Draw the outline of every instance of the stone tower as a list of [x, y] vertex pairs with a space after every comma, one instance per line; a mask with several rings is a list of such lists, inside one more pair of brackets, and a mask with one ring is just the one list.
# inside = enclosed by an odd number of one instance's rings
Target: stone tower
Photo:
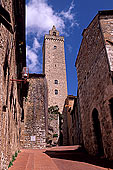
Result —
[[67, 87], [66, 72], [65, 61], [64, 44], [64, 37], [60, 36], [59, 37], [59, 33], [56, 29], [54, 25], [52, 29], [52, 30], [49, 31], [49, 35], [45, 35], [44, 39], [43, 48], [43, 72], [46, 76], [48, 87], [48, 104], [49, 108], [51, 106], [58, 105], [60, 113], [61, 111], [62, 113], [64, 102], [67, 96]]

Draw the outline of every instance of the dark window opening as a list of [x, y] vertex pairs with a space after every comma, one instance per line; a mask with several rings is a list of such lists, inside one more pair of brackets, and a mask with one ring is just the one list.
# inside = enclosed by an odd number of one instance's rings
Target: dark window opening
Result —
[[95, 137], [98, 149], [98, 153], [96, 153], [100, 156], [104, 155], [103, 145], [102, 140], [102, 136], [101, 132], [100, 123], [98, 116], [98, 112], [97, 109], [94, 109], [92, 113], [93, 122], [94, 132]]
[[6, 75], [8, 67], [8, 63], [9, 51], [9, 43], [7, 39], [7, 46], [6, 50], [5, 59], [3, 67], [4, 73], [4, 77], [6, 80]]
[[24, 122], [24, 109], [22, 109], [21, 120], [21, 122]]
[[6, 112], [6, 108], [7, 108], [5, 104], [2, 109], [3, 112]]
[[113, 83], [113, 77], [111, 78], [112, 80], [112, 85]]
[[113, 123], [113, 98], [112, 98], [109, 100], [110, 112], [112, 120], [112, 125]]
[[74, 146], [74, 136], [72, 136], [72, 142]]
[[17, 113], [16, 102], [16, 98], [15, 100], [15, 104], [13, 99], [14, 111], [14, 118], [16, 121], [17, 124]]
[[53, 35], [56, 36], [56, 32], [53, 32]]
[[58, 93], [58, 90], [56, 88], [55, 90], [55, 95], [59, 94]]
[[58, 46], [54, 46], [54, 49], [58, 48], [56, 47]]
[[11, 87], [10, 100], [10, 111], [11, 109], [12, 102], [13, 96], [13, 85], [14, 87], [13, 81]]
[[13, 33], [12, 27], [0, 14], [0, 21], [6, 28], [7, 29], [12, 33]]
[[58, 80], [55, 80], [54, 83], [57, 84], [58, 84]]
[[4, 17], [10, 24], [11, 22], [10, 15], [8, 11], [4, 8], [1, 6], [1, 0], [0, 2], [0, 15]]

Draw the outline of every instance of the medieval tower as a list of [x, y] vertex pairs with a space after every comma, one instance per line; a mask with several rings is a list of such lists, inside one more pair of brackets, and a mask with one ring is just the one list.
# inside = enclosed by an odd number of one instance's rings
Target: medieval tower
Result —
[[59, 37], [59, 33], [56, 29], [54, 25], [52, 29], [52, 30], [49, 31], [49, 35], [45, 35], [44, 39], [43, 48], [43, 72], [46, 76], [48, 87], [48, 107], [58, 105], [60, 113], [61, 111], [62, 113], [64, 102], [67, 96], [67, 89], [66, 72], [65, 61], [64, 44], [64, 37], [60, 36]]

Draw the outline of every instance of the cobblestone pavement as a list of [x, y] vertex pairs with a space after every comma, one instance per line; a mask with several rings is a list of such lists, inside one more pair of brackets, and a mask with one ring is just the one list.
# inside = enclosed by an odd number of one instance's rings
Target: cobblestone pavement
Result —
[[113, 162], [105, 160], [104, 158], [98, 159], [100, 158], [90, 156], [86, 153], [80, 149], [79, 150], [78, 146], [61, 146], [63, 147], [58, 147], [50, 148], [46, 150], [41, 150], [25, 149], [21, 151], [17, 158], [14, 162], [13, 165], [9, 170], [113, 170]]

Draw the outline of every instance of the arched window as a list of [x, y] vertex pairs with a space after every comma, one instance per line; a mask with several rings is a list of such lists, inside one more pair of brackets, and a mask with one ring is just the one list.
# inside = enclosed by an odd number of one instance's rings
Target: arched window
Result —
[[58, 84], [58, 80], [55, 80], [54, 83], [57, 84]]
[[56, 32], [53, 32], [53, 35], [56, 36]]
[[54, 49], [58, 48], [56, 47], [58, 46], [54, 46]]
[[56, 88], [55, 90], [55, 95], [59, 94], [58, 93], [58, 90]]

